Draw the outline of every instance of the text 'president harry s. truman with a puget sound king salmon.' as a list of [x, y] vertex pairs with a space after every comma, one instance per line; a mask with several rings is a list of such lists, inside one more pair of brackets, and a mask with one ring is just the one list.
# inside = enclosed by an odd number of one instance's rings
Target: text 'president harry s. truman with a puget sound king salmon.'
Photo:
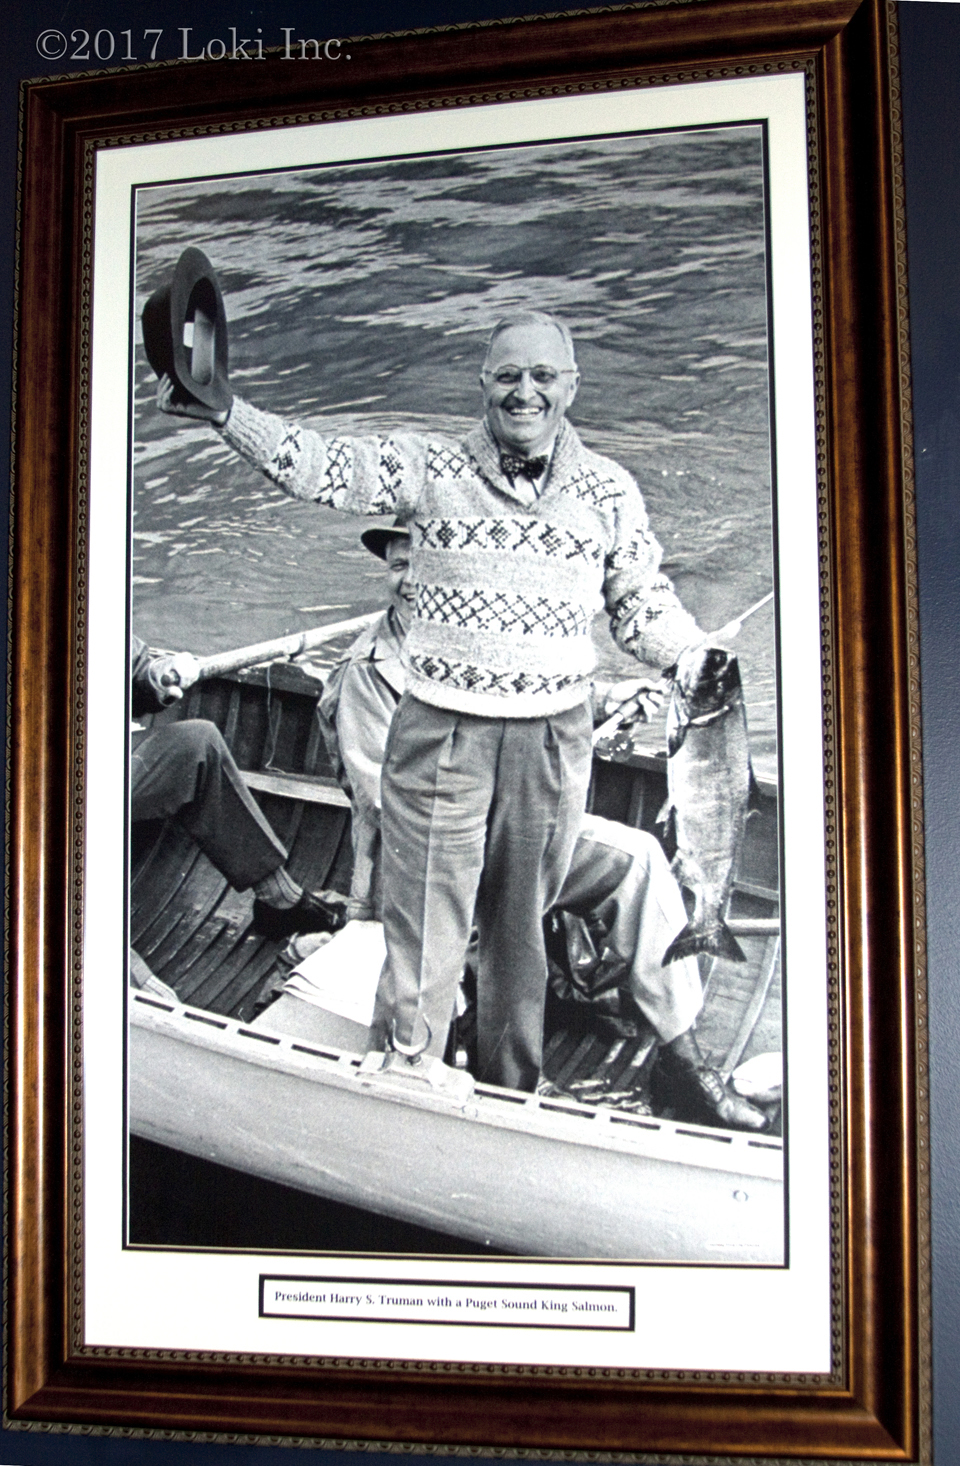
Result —
[[[227, 443], [291, 497], [359, 515], [389, 515], [408, 525], [415, 606], [404, 650], [406, 689], [391, 726], [382, 779], [383, 921], [387, 953], [377, 1005], [389, 1014], [390, 1049], [364, 1064], [456, 1096], [473, 1080], [441, 1062], [472, 927], [478, 930], [478, 1079], [532, 1092], [540, 1075], [546, 968], [542, 920], [561, 890], [583, 815], [591, 770], [590, 680], [595, 661], [590, 625], [605, 606], [617, 645], [649, 666], [666, 668], [703, 635], [660, 570], [661, 548], [651, 532], [639, 487], [627, 471], [584, 445], [566, 418], [580, 381], [569, 331], [549, 315], [524, 310], [498, 323], [490, 337], [481, 372], [485, 419], [460, 441], [424, 433], [330, 437], [260, 410], [237, 396], [225, 412], [182, 398], [166, 374], [157, 388], [160, 410], [211, 421]], [[626, 716], [644, 717], [652, 683], [634, 688]]]

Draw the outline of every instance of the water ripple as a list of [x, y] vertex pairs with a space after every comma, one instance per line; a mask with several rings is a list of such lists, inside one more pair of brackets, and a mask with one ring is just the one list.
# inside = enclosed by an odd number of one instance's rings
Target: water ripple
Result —
[[[203, 247], [218, 268], [228, 311], [233, 385], [257, 404], [337, 432], [424, 430], [458, 436], [475, 421], [480, 405], [477, 372], [486, 336], [497, 318], [516, 307], [559, 313], [575, 335], [583, 382], [571, 416], [587, 442], [636, 474], [678, 591], [704, 626], [719, 626], [772, 585], [763, 183], [760, 129], [733, 127], [372, 162], [151, 188], [138, 194], [136, 310], [166, 277], [186, 243]], [[135, 466], [134, 611], [138, 632], [157, 644], [213, 651], [373, 609], [383, 600], [382, 566], [357, 547], [358, 521], [285, 500], [202, 426], [176, 424], [154, 410], [155, 380], [138, 345], [135, 367]], [[776, 750], [773, 618], [763, 613], [745, 626], [740, 643], [756, 758], [769, 773]], [[596, 638], [604, 672], [621, 676], [629, 667], [599, 623]]]

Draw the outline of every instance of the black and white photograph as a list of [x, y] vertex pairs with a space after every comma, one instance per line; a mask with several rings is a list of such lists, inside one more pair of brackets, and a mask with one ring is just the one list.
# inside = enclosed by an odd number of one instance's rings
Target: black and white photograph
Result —
[[[131, 575], [133, 737], [130, 770], [130, 1243], [305, 1247], [771, 1264], [785, 1261], [776, 657], [764, 127], [706, 127], [463, 151], [143, 188], [136, 193], [137, 337]], [[236, 1022], [222, 1051], [206, 1044], [213, 1016]]]
[[[564, 1362], [598, 1350], [613, 1361], [660, 1350], [637, 1323], [638, 1287], [654, 1289], [662, 1317], [698, 1283], [724, 1300], [749, 1287], [740, 1325], [696, 1340], [697, 1359], [754, 1359], [749, 1319], [770, 1288], [800, 1320], [777, 1344], [778, 1357], [825, 1366], [826, 1232], [824, 887], [807, 191], [796, 79], [630, 97], [348, 125], [269, 137], [164, 144], [100, 160], [94, 285], [90, 653], [88, 804], [102, 812], [88, 834], [87, 948], [109, 942], [123, 976], [85, 984], [86, 1261], [89, 1338], [287, 1340], [316, 1329], [321, 1353], [352, 1328], [375, 1353]], [[95, 1282], [111, 1257], [152, 1300], [146, 1327]], [[336, 1278], [414, 1289], [379, 1302], [314, 1303]], [[218, 1316], [175, 1315], [173, 1296], [216, 1277]], [[455, 1293], [484, 1279], [519, 1291], [494, 1303]], [[787, 1126], [791, 1065], [804, 1098]]]

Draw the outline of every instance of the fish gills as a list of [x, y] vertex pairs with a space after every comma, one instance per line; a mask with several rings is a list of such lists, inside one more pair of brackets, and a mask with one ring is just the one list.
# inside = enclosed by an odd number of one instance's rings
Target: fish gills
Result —
[[678, 660], [668, 714], [668, 798], [662, 814], [668, 822], [677, 846], [672, 869], [679, 884], [689, 889], [694, 899], [694, 913], [662, 958], [662, 965], [703, 952], [741, 962], [747, 959], [723, 918], [744, 834], [750, 798], [751, 778], [746, 719], [737, 657], [720, 648], [697, 646], [685, 650]]

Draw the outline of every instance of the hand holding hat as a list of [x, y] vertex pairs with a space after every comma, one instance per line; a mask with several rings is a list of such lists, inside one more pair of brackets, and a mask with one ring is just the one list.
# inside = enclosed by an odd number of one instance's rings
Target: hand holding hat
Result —
[[143, 341], [148, 360], [158, 376], [157, 407], [162, 411], [221, 424], [226, 421], [233, 399], [228, 377], [228, 344], [226, 316], [219, 281], [211, 263], [199, 248], [191, 247], [182, 252], [170, 281], [150, 295], [142, 314]]
[[194, 399], [182, 399], [178, 394], [175, 385], [168, 374], [164, 373], [158, 381], [156, 397], [157, 408], [162, 412], [174, 415], [189, 417], [222, 426], [226, 421], [229, 414], [229, 408], [219, 411]]

